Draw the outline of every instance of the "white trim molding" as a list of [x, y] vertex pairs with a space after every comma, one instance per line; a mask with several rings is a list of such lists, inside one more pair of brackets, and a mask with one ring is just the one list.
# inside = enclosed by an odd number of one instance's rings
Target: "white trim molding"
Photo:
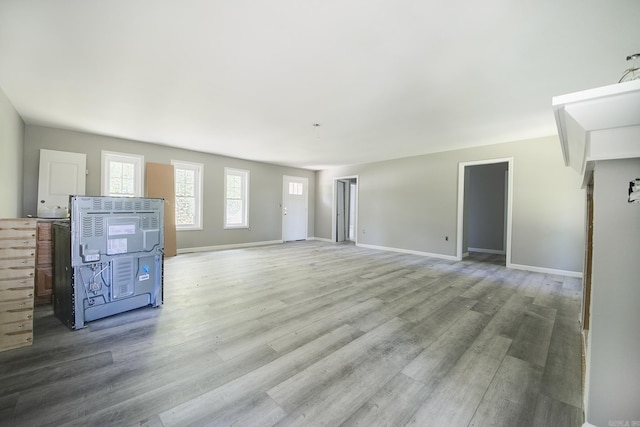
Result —
[[186, 248], [178, 249], [177, 252], [179, 254], [194, 253], [199, 252], [207, 252], [224, 250], [244, 248], [273, 245], [277, 244], [281, 244], [284, 242], [281, 240], [275, 240], [269, 241], [254, 242], [234, 244], [211, 246], [202, 247]]
[[459, 162], [458, 167], [458, 189], [456, 243], [456, 260], [463, 260], [463, 252], [467, 249], [463, 247], [464, 210], [465, 174], [465, 167], [501, 163], [508, 163], [507, 187], [506, 194], [507, 198], [506, 219], [506, 229], [505, 248], [506, 264], [508, 268], [511, 264], [512, 228], [513, 196], [514, 168], [514, 157], [508, 157], [506, 158], [498, 158], [474, 161]]
[[[178, 193], [176, 179], [178, 169], [194, 172], [194, 192], [193, 196], [194, 202], [194, 224], [178, 224], [178, 216], [176, 211], [176, 226], [177, 231], [203, 230], [203, 177], [204, 165], [200, 163], [189, 162], [185, 161], [172, 159], [171, 163], [174, 167], [174, 185], [176, 189], [175, 193]], [[176, 194], [176, 209], [177, 211], [177, 201], [178, 197], [183, 197]]]
[[[493, 254], [504, 255], [507, 253], [503, 250], [488, 249], [478, 248], [473, 248], [469, 247], [468, 250], [470, 252], [475, 252]], [[466, 254], [468, 257], [468, 252]], [[465, 254], [463, 254], [464, 258]]]
[[[250, 171], [248, 170], [234, 168], [228, 167], [224, 167], [224, 220], [223, 227], [225, 230], [238, 229], [250, 229], [249, 219], [250, 217], [249, 211], [250, 197]], [[241, 223], [229, 223], [230, 219], [228, 217], [228, 201], [238, 200], [241, 201], [241, 213], [242, 219]], [[228, 192], [228, 179], [230, 176], [239, 177], [241, 178], [241, 194], [239, 198], [230, 198]]]
[[442, 259], [454, 261], [458, 261], [457, 257], [453, 255], [448, 255], [432, 253], [425, 252], [405, 249], [389, 247], [373, 245], [356, 243], [356, 246], [369, 249], [379, 250], [409, 254], [422, 256]]
[[[143, 179], [145, 166], [144, 155], [116, 152], [101, 150], [101, 195], [106, 196], [112, 195], [119, 196], [141, 197], [145, 194], [144, 187], [144, 183]], [[134, 165], [134, 190], [133, 194], [121, 193], [112, 193], [110, 187], [111, 176], [110, 175], [110, 166], [111, 162], [130, 164]]]
[[336, 218], [337, 202], [336, 198], [337, 196], [337, 186], [338, 181], [356, 179], [355, 212], [354, 236], [356, 245], [358, 244], [358, 231], [359, 215], [358, 211], [359, 201], [359, 192], [360, 180], [359, 175], [350, 175], [346, 176], [333, 177], [332, 186], [332, 206], [331, 210], [332, 222], [331, 234], [332, 238], [330, 242], [337, 243], [337, 222]]
[[510, 263], [505, 267], [509, 268], [527, 271], [549, 274], [571, 277], [582, 278], [583, 276], [582, 272], [563, 270], [532, 266], [524, 265]]

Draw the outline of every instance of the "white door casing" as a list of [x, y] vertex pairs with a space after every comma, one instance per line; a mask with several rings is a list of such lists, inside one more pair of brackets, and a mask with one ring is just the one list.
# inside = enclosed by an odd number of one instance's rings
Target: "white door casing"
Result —
[[38, 202], [37, 215], [40, 217], [51, 217], [53, 211], [59, 208], [68, 208], [69, 200], [69, 195], [85, 195], [86, 177], [86, 154], [40, 149], [40, 160], [38, 186]]
[[348, 239], [351, 241], [355, 241], [356, 229], [355, 230], [356, 217], [355, 212], [356, 214], [356, 192], [357, 184], [352, 181], [349, 186], [349, 218], [348, 222], [349, 226], [348, 229]]
[[337, 205], [336, 214], [336, 228], [337, 226], [336, 235], [336, 242], [341, 242], [345, 241], [345, 220], [346, 216], [345, 207], [345, 181], [337, 181], [337, 192], [336, 201]]
[[337, 217], [338, 207], [338, 186], [340, 181], [348, 181], [355, 184], [349, 191], [353, 193], [351, 196], [354, 201], [350, 215], [353, 220], [353, 224], [349, 224], [350, 228], [352, 225], [355, 231], [353, 239], [355, 244], [358, 245], [358, 228], [359, 182], [359, 176], [356, 175], [349, 176], [337, 177], [333, 178], [332, 195], [332, 212], [331, 237], [330, 241], [335, 242], [337, 241], [338, 233], [337, 229], [338, 225]]
[[282, 231], [282, 240], [287, 241], [304, 240], [307, 238], [308, 226], [308, 179], [303, 177], [283, 176]]
[[458, 192], [457, 215], [457, 232], [456, 255], [456, 260], [462, 260], [463, 254], [464, 205], [465, 181], [465, 167], [470, 166], [491, 164], [498, 163], [508, 163], [506, 178], [506, 209], [505, 226], [506, 230], [505, 237], [505, 244], [504, 248], [506, 256], [506, 268], [512, 268], [511, 257], [512, 216], [513, 200], [513, 191], [514, 161], [512, 157], [509, 158], [500, 158], [476, 161], [460, 162], [458, 166]]

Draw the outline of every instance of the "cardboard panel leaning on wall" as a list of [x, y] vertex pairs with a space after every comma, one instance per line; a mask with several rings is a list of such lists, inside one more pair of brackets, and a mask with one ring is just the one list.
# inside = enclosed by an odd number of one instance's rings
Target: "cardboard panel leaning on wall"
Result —
[[164, 252], [165, 256], [173, 257], [177, 255], [176, 236], [175, 211], [174, 166], [170, 164], [148, 163], [147, 161], [145, 175], [145, 197], [164, 198]]
[[0, 157], [0, 198], [0, 218], [13, 218], [22, 216], [22, 189], [23, 147], [24, 131], [25, 127], [24, 123], [3, 91], [0, 88], [0, 145], [2, 153]]
[[329, 239], [331, 235], [331, 211], [333, 177], [358, 175], [359, 196], [358, 243], [449, 256], [456, 254], [458, 163], [465, 162], [514, 157], [513, 171], [514, 177], [511, 258], [513, 264], [530, 267], [580, 273], [582, 269], [584, 254], [584, 191], [580, 189], [581, 177], [564, 164], [558, 137], [551, 137], [497, 144], [322, 171], [317, 173], [316, 219], [316, 236]]

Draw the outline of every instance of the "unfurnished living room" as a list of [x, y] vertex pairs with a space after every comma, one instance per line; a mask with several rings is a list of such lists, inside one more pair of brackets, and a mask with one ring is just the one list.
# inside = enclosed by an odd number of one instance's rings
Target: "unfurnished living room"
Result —
[[0, 426], [497, 426], [640, 427], [640, 121], [640, 4], [637, 0], [440, 2], [324, 1], [112, 0], [0, 0], [0, 371]]

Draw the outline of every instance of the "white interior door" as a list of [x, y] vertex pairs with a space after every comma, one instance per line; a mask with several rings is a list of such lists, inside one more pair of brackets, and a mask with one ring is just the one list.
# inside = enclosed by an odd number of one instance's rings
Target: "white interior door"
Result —
[[69, 195], [85, 195], [86, 177], [86, 154], [40, 149], [40, 159], [38, 189], [38, 203], [37, 216], [43, 217], [60, 216], [53, 213], [58, 208], [68, 208]]
[[283, 241], [305, 240], [307, 238], [308, 212], [308, 179], [303, 177], [283, 176], [283, 183], [282, 225], [283, 235]]

